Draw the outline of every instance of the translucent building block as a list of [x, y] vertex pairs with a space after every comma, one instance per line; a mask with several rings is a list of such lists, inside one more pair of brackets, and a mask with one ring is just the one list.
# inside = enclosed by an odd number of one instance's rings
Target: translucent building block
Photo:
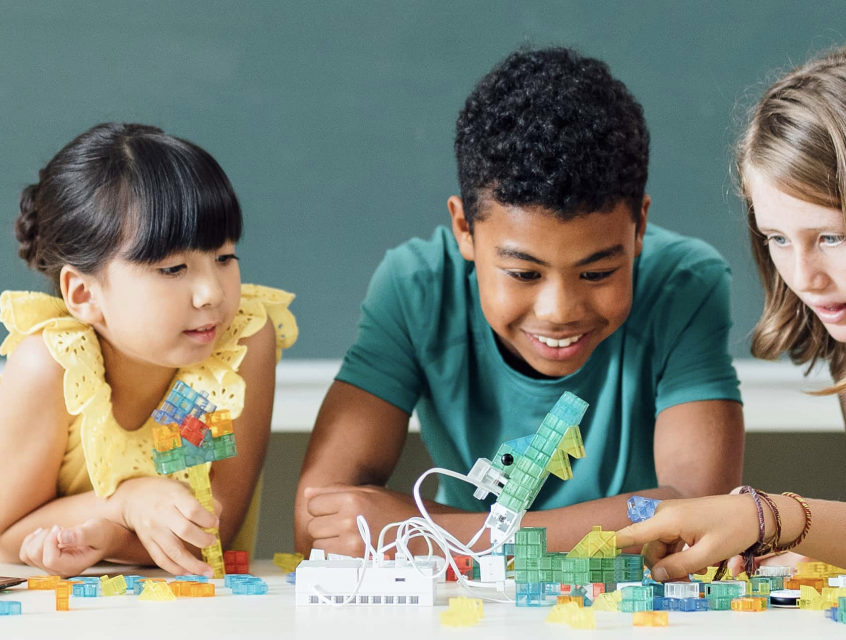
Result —
[[559, 605], [567, 604], [571, 602], [575, 603], [578, 607], [584, 607], [584, 596], [574, 595], [558, 595], [556, 601], [556, 603]]
[[196, 447], [201, 446], [209, 429], [205, 424], [198, 419], [192, 416], [187, 416], [180, 425], [180, 433], [181, 437], [188, 441]]
[[477, 487], [473, 494], [475, 499], [484, 500], [491, 493], [498, 497], [502, 492], [502, 487], [508, 479], [503, 472], [494, 467], [490, 461], [484, 458], [479, 458], [469, 472], [468, 477]]
[[731, 608], [733, 611], [746, 612], [761, 612], [767, 609], [766, 603], [764, 602], [762, 598], [752, 597], [743, 597], [739, 598], [736, 598], [731, 601]]
[[546, 622], [560, 624], [564, 624], [574, 629], [596, 629], [596, 624], [595, 615], [592, 609], [587, 609], [579, 607], [576, 603], [572, 602], [565, 604], [555, 605], [546, 618]]
[[54, 590], [61, 579], [59, 576], [35, 576], [27, 580], [28, 589], [33, 590]]
[[802, 585], [800, 588], [800, 598], [798, 602], [799, 609], [816, 610], [823, 610], [828, 608], [825, 600], [817, 590], [810, 586]]
[[143, 589], [138, 600], [149, 601], [157, 601], [159, 602], [177, 600], [168, 583], [151, 580], [146, 580], [139, 584], [143, 584]]
[[634, 613], [632, 622], [633, 626], [663, 627], [668, 626], [669, 620], [667, 611], [639, 611]]
[[653, 516], [656, 508], [661, 501], [649, 498], [638, 496], [632, 496], [627, 501], [627, 516], [633, 523], [641, 522]]
[[620, 550], [616, 547], [616, 532], [603, 532], [601, 526], [594, 526], [591, 532], [589, 533], [568, 553], [568, 557], [614, 557], [620, 554]]
[[88, 582], [79, 582], [72, 585], [72, 596], [89, 598], [98, 596], [99, 584]]
[[279, 568], [280, 568], [283, 573], [287, 574], [295, 570], [298, 565], [304, 560], [304, 555], [297, 553], [275, 553], [273, 557], [273, 564]]
[[152, 432], [153, 432], [154, 446], [155, 450], [162, 453], [169, 451], [175, 448], [181, 447], [181, 437], [179, 427], [173, 423], [169, 423], [164, 425], [160, 424], [153, 425]]
[[604, 593], [597, 595], [591, 608], [596, 611], [611, 611], [615, 612], [618, 611], [618, 601], [615, 597], [614, 593]]
[[455, 627], [463, 627], [472, 626], [479, 623], [483, 616], [483, 604], [481, 599], [475, 598], [458, 597], [449, 599], [449, 606], [448, 610], [441, 613], [440, 616], [442, 626]]
[[692, 580], [697, 582], [706, 583], [711, 583], [716, 575], [718, 567], [707, 567], [705, 574], [692, 574]]
[[146, 582], [155, 582], [166, 583], [165, 578], [140, 578], [134, 582], [132, 590], [135, 595], [140, 595], [143, 591]]
[[622, 597], [623, 601], [629, 600], [642, 601], [651, 601], [654, 595], [651, 587], [639, 586], [627, 586], [622, 589]]
[[66, 581], [61, 581], [55, 585], [55, 592], [56, 611], [69, 611], [69, 598], [72, 591], [73, 584]]
[[699, 585], [695, 583], [685, 582], [668, 582], [664, 584], [664, 597], [671, 598], [699, 598]]
[[21, 615], [22, 613], [21, 601], [0, 600], [0, 616], [4, 616]]
[[687, 612], [707, 611], [709, 608], [709, 600], [702, 598], [698, 597], [684, 598], [678, 600], [678, 611]]
[[233, 433], [233, 427], [231, 413], [229, 410], [224, 409], [208, 413], [204, 418], [204, 421], [211, 431], [214, 438]]
[[230, 550], [223, 553], [225, 570], [227, 574], [249, 574], [249, 553], [246, 551], [242, 551]]
[[109, 578], [107, 575], [100, 578], [100, 585], [104, 596], [112, 596], [125, 594], [127, 590], [127, 585], [123, 575], [118, 575], [113, 578]]
[[819, 592], [826, 586], [827, 579], [823, 578], [805, 577], [806, 578], [795, 577], [784, 580], [784, 588], [791, 590], [799, 590], [803, 586], [808, 586]]

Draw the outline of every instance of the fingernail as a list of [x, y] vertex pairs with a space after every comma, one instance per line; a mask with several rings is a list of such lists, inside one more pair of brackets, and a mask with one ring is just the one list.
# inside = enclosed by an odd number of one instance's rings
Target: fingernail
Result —
[[59, 531], [60, 528], [59, 525], [54, 525], [51, 530], [51, 533]]
[[654, 569], [653, 574], [654, 579], [659, 582], [665, 582], [668, 578], [668, 574], [665, 568], [661, 567], [657, 567], [659, 568]]
[[204, 576], [208, 578], [213, 578], [214, 572], [210, 569], [203, 573]]
[[59, 533], [58, 539], [60, 543], [65, 544], [73, 544], [75, 536], [71, 530], [64, 530]]
[[41, 526], [34, 531], [33, 530], [32, 535], [38, 534], [39, 533], [43, 531], [43, 529]]

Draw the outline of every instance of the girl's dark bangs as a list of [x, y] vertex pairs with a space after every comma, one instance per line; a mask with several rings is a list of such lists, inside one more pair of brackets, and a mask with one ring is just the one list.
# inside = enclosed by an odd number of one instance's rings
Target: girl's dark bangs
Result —
[[137, 138], [129, 142], [134, 175], [131, 179], [129, 210], [133, 212], [128, 220], [133, 238], [125, 255], [128, 261], [145, 264], [156, 263], [175, 253], [187, 251], [214, 251], [229, 241], [238, 242], [242, 232], [242, 217], [239, 203], [230, 182], [220, 166], [209, 154], [189, 142], [165, 136], [155, 136], [148, 138]]

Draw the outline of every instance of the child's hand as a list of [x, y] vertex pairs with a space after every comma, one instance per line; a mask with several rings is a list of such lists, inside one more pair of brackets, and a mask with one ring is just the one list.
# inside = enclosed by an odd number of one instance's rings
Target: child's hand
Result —
[[[402, 521], [420, 514], [411, 496], [393, 492], [382, 487], [372, 486], [329, 485], [325, 487], [304, 489], [309, 514], [314, 518], [308, 522], [307, 533], [313, 540], [313, 547], [323, 549], [327, 552], [359, 557], [363, 556], [364, 546], [356, 521], [357, 516], [363, 516], [369, 526], [374, 547], [383, 527], [387, 524]], [[394, 536], [386, 536], [386, 542], [394, 540]]]
[[[212, 545], [216, 539], [213, 533], [207, 533], [204, 529], [220, 526], [218, 516], [207, 511], [194, 497], [189, 487], [176, 480], [160, 477], [133, 478], [122, 483], [115, 495], [120, 495], [123, 507], [123, 516], [126, 527], [135, 532], [155, 563], [163, 569], [176, 575], [184, 573], [213, 576], [211, 567], [194, 556], [185, 548], [183, 541], [200, 549]], [[216, 512], [220, 513], [220, 504], [215, 501]]]
[[66, 577], [75, 576], [106, 558], [113, 547], [113, 541], [120, 535], [121, 526], [104, 519], [87, 520], [83, 525], [65, 529], [57, 525], [50, 529], [38, 529], [30, 534], [23, 540], [20, 551], [20, 558], [23, 563], [39, 568], [48, 574]]
[[755, 505], [751, 497], [746, 495], [728, 495], [682, 500], [665, 500], [658, 507], [653, 517], [645, 521], [631, 525], [617, 532], [617, 546], [621, 548], [645, 544], [643, 552], [647, 565], [651, 567], [654, 579], [661, 581], [683, 578], [692, 573], [701, 573], [709, 566], [714, 566], [723, 560], [741, 553], [757, 542], [759, 535], [759, 524]]

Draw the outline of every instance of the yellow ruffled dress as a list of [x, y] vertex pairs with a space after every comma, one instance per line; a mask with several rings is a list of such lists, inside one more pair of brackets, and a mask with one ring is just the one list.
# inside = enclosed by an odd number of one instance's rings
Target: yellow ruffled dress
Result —
[[[105, 370], [98, 336], [92, 327], [78, 321], [70, 315], [62, 299], [40, 293], [7, 291], [0, 294], [0, 319], [10, 334], [0, 346], [0, 356], [11, 354], [26, 336], [41, 333], [51, 355], [64, 369], [64, 396], [68, 413], [77, 416], [70, 427], [67, 447], [58, 476], [58, 495], [65, 496], [93, 490], [100, 497], [109, 497], [121, 482], [131, 478], [157, 475], [152, 458], [152, 417], [139, 430], [129, 431], [122, 429], [113, 416], [110, 387], [105, 379]], [[202, 363], [178, 370], [173, 381], [181, 380], [196, 390], [209, 392], [209, 400], [222, 409], [229, 409], [236, 419], [244, 408], [245, 382], [237, 371], [248, 349], [238, 341], [259, 332], [269, 318], [276, 330], [276, 360], [280, 359], [281, 351], [294, 343], [298, 334], [297, 322], [288, 307], [294, 296], [284, 291], [245, 283], [241, 289], [241, 300], [238, 311], [230, 327], [218, 338], [213, 354]], [[253, 495], [248, 514], [231, 548], [253, 551], [257, 529], [260, 492], [259, 487]], [[170, 476], [187, 482], [187, 470]]]

